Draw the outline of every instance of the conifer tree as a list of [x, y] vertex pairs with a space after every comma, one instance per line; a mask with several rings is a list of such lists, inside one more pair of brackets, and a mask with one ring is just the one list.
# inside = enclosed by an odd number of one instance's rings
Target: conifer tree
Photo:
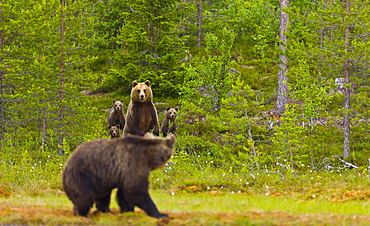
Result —
[[125, 1], [121, 2], [122, 11], [120, 13], [123, 23], [116, 40], [119, 45], [114, 58], [115, 68], [110, 70], [110, 76], [116, 77], [116, 83], [120, 86], [130, 87], [132, 80], [138, 80], [142, 81], [148, 79], [154, 84], [153, 89], [156, 90], [157, 95], [162, 95], [177, 94], [178, 86], [182, 79], [178, 74], [182, 61], [186, 54], [184, 44], [185, 36], [181, 36], [176, 32], [178, 22], [182, 20], [184, 9], [180, 7], [180, 1], [176, 0], [156, 1], [148, 1], [136, 0], [134, 1]]
[[[365, 118], [369, 117], [368, 112], [364, 111], [363, 104], [351, 105], [355, 103], [366, 103], [370, 99], [362, 94], [369, 90], [369, 78], [368, 73], [370, 68], [368, 63], [370, 54], [369, 42], [367, 40], [369, 37], [370, 22], [366, 19], [370, 6], [369, 1], [355, 0], [344, 0], [342, 1], [319, 1], [315, 10], [297, 17], [300, 25], [291, 26], [296, 30], [291, 33], [299, 34], [294, 45], [295, 50], [291, 54], [298, 58], [306, 59], [310, 65], [310, 70], [316, 75], [316, 79], [326, 79], [329, 83], [331, 80], [333, 85], [337, 86], [335, 90], [340, 91], [335, 98], [343, 98], [343, 107], [339, 112], [342, 119], [343, 131], [343, 155], [345, 158], [350, 156], [350, 129], [351, 119], [361, 115]], [[296, 16], [301, 12], [298, 10]]]
[[26, 129], [29, 137], [33, 139], [36, 149], [38, 144], [45, 150], [57, 150], [60, 155], [68, 148], [69, 142], [65, 142], [67, 138], [76, 139], [72, 136], [84, 138], [80, 135], [75, 135], [82, 129], [73, 129], [78, 125], [73, 120], [79, 120], [79, 115], [83, 112], [79, 108], [79, 101], [84, 100], [79, 95], [77, 84], [84, 77], [79, 74], [80, 69], [79, 65], [88, 59], [85, 50], [91, 45], [87, 42], [89, 25], [89, 19], [81, 16], [87, 8], [79, 2], [67, 2], [62, 10], [61, 1], [16, 1], [10, 0], [4, 3], [4, 11], [6, 23], [4, 36], [11, 40], [3, 45], [4, 55], [3, 64], [9, 65], [5, 72], [4, 81], [12, 85], [12, 89], [4, 95], [10, 102], [7, 106], [13, 124], [7, 124], [7, 132], [16, 139], [26, 140], [23, 135]]

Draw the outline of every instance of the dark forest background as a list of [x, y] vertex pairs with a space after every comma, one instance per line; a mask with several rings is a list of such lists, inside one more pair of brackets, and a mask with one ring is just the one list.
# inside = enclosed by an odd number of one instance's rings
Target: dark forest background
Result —
[[368, 17], [370, 5], [368, 0], [331, 1], [327, 0], [272, 1], [212, 0], [163, 0], [159, 1], [125, 0], [86, 1], [54, 0], [0, 0], [0, 139], [2, 172], [13, 172], [9, 181], [16, 181], [22, 172], [35, 168], [59, 172], [65, 160], [75, 147], [85, 141], [109, 137], [106, 119], [112, 100], [123, 100], [127, 109], [132, 81], [151, 81], [155, 102], [161, 122], [165, 107], [179, 107], [176, 155], [172, 161], [241, 172], [272, 170], [283, 174], [288, 171], [325, 170], [350, 166], [367, 168], [370, 148], [370, 95], [369, 91], [370, 23]]

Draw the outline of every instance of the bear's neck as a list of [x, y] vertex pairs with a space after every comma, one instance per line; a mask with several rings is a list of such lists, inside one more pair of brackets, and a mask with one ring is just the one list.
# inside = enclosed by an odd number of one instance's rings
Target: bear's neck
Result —
[[140, 106], [152, 105], [152, 102], [149, 100], [148, 100], [144, 102], [138, 101], [134, 101], [133, 99], [133, 103], [135, 103], [135, 105], [142, 105]]

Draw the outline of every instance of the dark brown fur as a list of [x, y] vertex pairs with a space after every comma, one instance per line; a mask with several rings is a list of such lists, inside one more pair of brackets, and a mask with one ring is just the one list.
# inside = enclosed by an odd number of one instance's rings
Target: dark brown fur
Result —
[[123, 101], [122, 100], [118, 101], [113, 100], [113, 106], [108, 117], [108, 126], [116, 126], [118, 123], [120, 126], [120, 128], [122, 131], [125, 125], [125, 119], [124, 112]]
[[109, 126], [108, 129], [109, 127], [109, 132], [111, 136], [111, 138], [116, 138], [120, 137], [120, 125], [118, 124], [115, 126]]
[[150, 216], [157, 218], [168, 216], [159, 212], [149, 195], [148, 191], [150, 171], [163, 167], [170, 158], [173, 153], [174, 145], [176, 140], [175, 135], [170, 135], [166, 138], [154, 137], [153, 133], [147, 133], [144, 137], [130, 135], [115, 139], [103, 139], [93, 140], [79, 146], [72, 154], [66, 164], [62, 176], [62, 183], [65, 192], [74, 205], [73, 211], [75, 215], [87, 216], [90, 209], [95, 202], [97, 209], [103, 212], [110, 212], [109, 208], [111, 192], [113, 188], [118, 188], [117, 199], [121, 212], [132, 212], [136, 206], [142, 209]]
[[162, 121], [162, 125], [161, 130], [164, 137], [166, 137], [168, 133], [175, 133], [176, 131], [176, 126], [175, 119], [177, 115], [178, 109], [179, 108], [173, 108], [167, 107], [164, 120]]
[[126, 123], [123, 131], [125, 135], [129, 134], [134, 135], [138, 135], [143, 136], [145, 133], [153, 130], [153, 133], [157, 136], [159, 136], [159, 125], [157, 111], [152, 101], [152, 91], [150, 85], [150, 81], [147, 80], [145, 83], [138, 83], [135, 81], [133, 81], [132, 86], [130, 102], [127, 110], [126, 119]]

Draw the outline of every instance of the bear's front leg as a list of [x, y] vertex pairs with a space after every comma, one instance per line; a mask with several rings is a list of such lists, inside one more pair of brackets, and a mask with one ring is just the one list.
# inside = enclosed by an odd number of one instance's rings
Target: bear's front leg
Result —
[[93, 200], [92, 198], [88, 198], [82, 199], [81, 197], [78, 202], [74, 203], [73, 211], [74, 215], [79, 216], [87, 217], [87, 215], [90, 209], [93, 205]]
[[107, 212], [114, 213], [110, 211], [109, 206], [110, 202], [111, 190], [109, 193], [104, 196], [97, 199], [96, 199], [95, 203], [96, 201], [96, 207], [99, 211], [103, 212]]
[[173, 124], [169, 131], [171, 133], [175, 133], [176, 131], [176, 125], [174, 122]]
[[141, 209], [145, 211], [148, 215], [156, 218], [169, 217], [167, 216], [169, 215], [160, 213], [148, 193], [147, 189], [141, 189], [139, 188], [134, 191], [130, 190], [132, 191], [128, 193], [128, 200], [130, 200], [137, 206]]
[[152, 120], [149, 126], [149, 131], [152, 131], [155, 136], [159, 136], [159, 124], [157, 120]]

